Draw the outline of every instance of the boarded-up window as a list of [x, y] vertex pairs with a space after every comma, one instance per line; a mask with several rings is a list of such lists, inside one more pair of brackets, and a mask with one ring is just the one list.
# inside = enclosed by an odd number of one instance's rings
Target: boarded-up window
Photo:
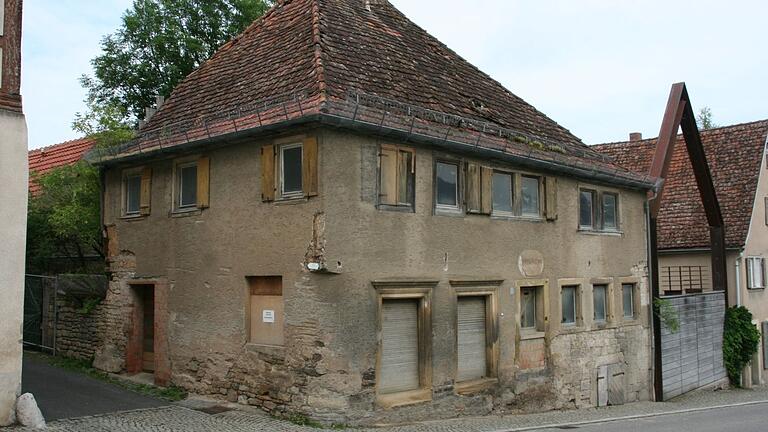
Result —
[[282, 280], [282, 276], [247, 276], [249, 291], [249, 307], [250, 315], [249, 342], [257, 344], [280, 346], [284, 345], [284, 335], [283, 331], [284, 315]]
[[487, 365], [486, 350], [487, 346], [486, 329], [486, 296], [463, 296], [458, 298], [457, 311], [457, 355], [458, 359], [457, 372], [457, 381], [467, 381], [487, 377]]
[[420, 384], [419, 377], [418, 301], [409, 299], [402, 300], [398, 299], [393, 300], [385, 299], [382, 306], [380, 379], [378, 385], [380, 393], [386, 394], [418, 389]]
[[386, 145], [381, 146], [379, 161], [379, 203], [384, 205], [401, 206], [413, 206], [415, 170], [415, 154], [413, 149], [405, 147]]

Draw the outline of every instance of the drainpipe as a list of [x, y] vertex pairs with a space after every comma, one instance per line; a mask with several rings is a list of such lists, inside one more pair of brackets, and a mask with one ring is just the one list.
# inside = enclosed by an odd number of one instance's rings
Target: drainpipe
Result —
[[650, 296], [651, 300], [649, 309], [650, 313], [650, 321], [652, 326], [653, 382], [653, 387], [654, 401], [659, 402], [663, 401], [662, 353], [661, 332], [661, 324], [659, 315], [656, 311], [656, 306], [655, 301], [660, 295], [658, 271], [658, 263], [657, 234], [656, 219], [652, 218], [649, 203], [646, 201], [644, 205], [646, 218], [647, 230], [648, 266], [648, 274], [650, 289]]
[[740, 274], [741, 276], [740, 268], [741, 254], [735, 260], [735, 278], [736, 300], [736, 307], [741, 306], [741, 302], [740, 281]]

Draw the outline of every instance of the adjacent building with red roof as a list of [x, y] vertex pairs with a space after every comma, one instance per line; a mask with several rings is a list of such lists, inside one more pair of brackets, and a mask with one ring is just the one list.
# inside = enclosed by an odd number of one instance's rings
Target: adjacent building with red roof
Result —
[[[700, 135], [712, 176], [725, 226], [730, 304], [747, 305], [759, 322], [768, 322], [768, 296], [765, 289], [768, 284], [765, 261], [768, 256], [768, 163], [766, 159], [766, 145], [768, 141], [768, 119], [753, 122], [702, 130]], [[709, 228], [684, 141], [681, 134], [677, 140], [666, 180], [663, 199], [658, 216], [658, 244], [661, 287], [665, 294], [691, 293], [711, 290], [711, 276]], [[655, 149], [656, 139], [637, 140], [597, 145], [592, 148], [612, 157], [619, 164], [638, 173], [648, 173]], [[762, 349], [752, 371], [758, 382], [768, 377], [763, 371]]]
[[645, 197], [654, 184], [646, 175], [625, 168], [586, 145], [566, 129], [486, 75], [408, 19], [386, 0], [283, 0], [180, 83], [129, 144], [88, 153], [103, 171], [104, 221], [113, 278], [102, 315], [94, 364], [104, 370], [153, 373], [155, 380], [279, 413], [296, 412], [327, 422], [365, 424], [557, 408], [581, 408], [649, 399], [649, 331]]
[[29, 193], [32, 195], [38, 194], [40, 188], [35, 179], [41, 176], [56, 168], [74, 164], [82, 160], [87, 152], [92, 149], [95, 144], [95, 140], [91, 138], [80, 138], [41, 148], [28, 151], [29, 177]]

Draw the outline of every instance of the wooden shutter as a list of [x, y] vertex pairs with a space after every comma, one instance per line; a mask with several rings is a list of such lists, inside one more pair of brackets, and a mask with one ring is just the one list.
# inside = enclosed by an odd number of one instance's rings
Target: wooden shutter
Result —
[[302, 184], [305, 197], [309, 197], [318, 195], [318, 145], [316, 137], [308, 137], [303, 142], [302, 175], [303, 184]]
[[458, 297], [457, 335], [458, 349], [457, 381], [459, 382], [483, 378], [487, 375], [486, 344], [486, 304], [485, 297], [476, 296], [476, 297]]
[[151, 179], [152, 171], [150, 167], [145, 167], [142, 171], [141, 179], [140, 198], [140, 211], [141, 215], [149, 215], [151, 210]]
[[419, 388], [418, 304], [417, 300], [384, 300], [382, 306], [381, 354], [380, 367], [380, 378], [378, 382], [379, 393], [393, 393], [411, 390]]
[[201, 209], [208, 208], [210, 204], [210, 195], [209, 191], [210, 179], [210, 161], [209, 157], [201, 157], [198, 159], [197, 170], [197, 207]]
[[557, 178], [553, 177], [545, 177], [545, 216], [547, 220], [553, 221], [557, 219]]
[[481, 178], [481, 213], [484, 214], [490, 215], [492, 211], [492, 187], [493, 169], [489, 167], [482, 167]]
[[398, 153], [397, 148], [390, 146], [386, 146], [382, 145], [379, 156], [380, 185], [379, 190], [379, 203], [387, 205], [397, 205], [398, 158]]
[[264, 145], [261, 149], [262, 177], [262, 201], [266, 202], [275, 200], [275, 160], [274, 145]]
[[465, 198], [465, 204], [466, 212], [476, 214], [481, 213], [481, 168], [478, 164], [472, 163], [466, 163]]

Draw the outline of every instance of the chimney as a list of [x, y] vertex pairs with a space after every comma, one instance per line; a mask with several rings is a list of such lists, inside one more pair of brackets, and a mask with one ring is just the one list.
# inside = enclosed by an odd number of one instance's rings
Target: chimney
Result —
[[638, 141], [642, 140], [642, 133], [638, 132], [631, 132], [629, 135], [629, 141], [632, 142]]

